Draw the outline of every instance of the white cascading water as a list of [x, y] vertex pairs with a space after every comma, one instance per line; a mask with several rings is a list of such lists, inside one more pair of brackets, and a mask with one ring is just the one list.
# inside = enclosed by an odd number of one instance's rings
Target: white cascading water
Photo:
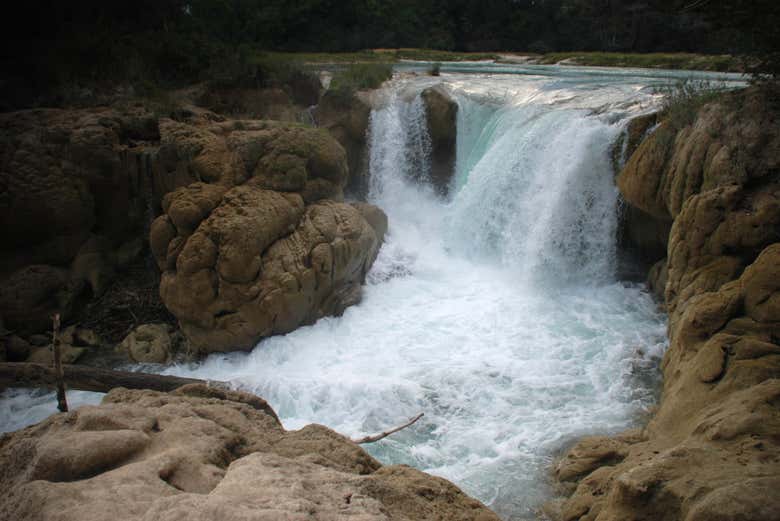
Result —
[[[655, 399], [657, 364], [665, 343], [665, 322], [649, 295], [639, 286], [615, 280], [616, 192], [609, 153], [629, 114], [651, 109], [658, 101], [648, 86], [671, 81], [669, 77], [631, 76], [622, 71], [596, 73], [585, 69], [523, 69], [522, 75], [458, 74], [393, 80], [385, 90], [383, 103], [372, 112], [370, 130], [370, 200], [387, 212], [391, 230], [365, 285], [363, 301], [337, 318], [326, 318], [287, 335], [264, 339], [253, 352], [214, 355], [199, 364], [163, 369], [168, 373], [231, 381], [268, 399], [289, 430], [315, 421], [353, 437], [381, 431], [423, 411], [426, 415], [418, 423], [366, 449], [385, 464], [405, 463], [449, 479], [496, 510], [504, 519], [536, 519], [539, 506], [550, 496], [547, 475], [558, 451], [578, 435], [615, 432], [632, 426]], [[449, 199], [442, 199], [428, 184], [430, 148], [420, 90], [438, 81], [459, 101], [457, 165]], [[0, 403], [4, 431], [42, 419], [45, 396], [8, 390]], [[95, 395], [75, 394], [70, 402], [95, 401]]]

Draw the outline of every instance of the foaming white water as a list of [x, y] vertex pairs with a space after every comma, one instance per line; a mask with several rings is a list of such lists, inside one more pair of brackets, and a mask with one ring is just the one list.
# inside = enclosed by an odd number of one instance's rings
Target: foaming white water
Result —
[[582, 110], [563, 109], [551, 110], [548, 106], [528, 104], [519, 108], [513, 107], [502, 109], [492, 121], [490, 144], [468, 174], [468, 181], [457, 194], [452, 206], [452, 242], [467, 254], [495, 260], [518, 271], [521, 281], [526, 282], [542, 277], [545, 284], [583, 280], [603, 282], [613, 277], [616, 222], [614, 217], [617, 193], [610, 171], [609, 148], [621, 130], [620, 126], [604, 122]]
[[492, 92], [490, 84], [455, 77], [443, 80], [460, 104], [457, 170], [451, 200], [442, 200], [428, 184], [426, 165], [430, 152], [419, 92], [430, 79], [399, 81], [389, 87], [383, 104], [371, 114], [370, 198], [387, 212], [391, 230], [365, 286], [363, 302], [338, 318], [327, 318], [288, 335], [265, 340], [250, 354], [215, 355], [199, 366], [175, 369], [177, 373], [234, 381], [269, 399], [289, 429], [318, 421], [352, 437], [380, 431], [421, 411], [426, 416], [412, 427], [367, 448], [384, 463], [406, 463], [452, 480], [509, 519], [532, 519], [547, 494], [546, 471], [558, 449], [578, 435], [627, 429], [654, 400], [657, 361], [665, 343], [665, 325], [650, 297], [638, 287], [616, 282], [614, 273], [616, 194], [608, 153], [622, 126], [614, 114], [637, 105], [634, 88], [593, 92], [601, 117], [588, 108], [582, 94], [537, 78]]
[[[652, 109], [658, 101], [650, 86], [670, 79], [627, 76], [624, 71], [594, 74], [529, 68], [520, 76], [474, 74], [398, 80], [388, 88], [384, 102], [371, 116], [370, 198], [389, 214], [390, 232], [365, 286], [363, 302], [338, 318], [327, 318], [289, 334], [264, 340], [253, 352], [213, 356], [198, 365], [170, 368], [169, 373], [232, 381], [269, 399], [289, 430], [316, 421], [352, 437], [377, 432], [424, 411], [420, 423], [366, 448], [384, 463], [407, 463], [449, 479], [488, 504], [507, 519], [531, 519], [548, 492], [545, 477], [556, 451], [578, 435], [627, 429], [654, 400], [658, 360], [665, 344], [665, 324], [648, 295], [638, 287], [617, 282], [614, 275], [615, 193], [608, 153], [627, 115]], [[459, 103], [457, 170], [450, 199], [441, 199], [428, 184], [430, 144], [418, 91], [440, 80]], [[18, 413], [25, 403], [23, 395], [0, 401], [0, 413]], [[10, 425], [19, 426], [37, 413], [32, 413]]]

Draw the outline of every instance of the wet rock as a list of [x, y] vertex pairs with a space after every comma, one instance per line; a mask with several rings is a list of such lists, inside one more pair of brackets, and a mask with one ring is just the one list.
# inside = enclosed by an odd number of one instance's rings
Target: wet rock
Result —
[[657, 262], [650, 268], [647, 281], [649, 289], [658, 300], [663, 302], [664, 300], [665, 290], [668, 276], [667, 262], [665, 258]]
[[443, 88], [437, 86], [425, 89], [421, 94], [425, 106], [428, 131], [431, 139], [432, 153], [431, 175], [433, 183], [442, 193], [446, 194], [455, 170], [458, 105]]
[[369, 185], [368, 181], [367, 135], [371, 110], [370, 94], [362, 92], [358, 92], [346, 99], [332, 92], [326, 92], [315, 109], [315, 118], [318, 126], [327, 130], [341, 145], [345, 149], [349, 171], [348, 190], [360, 197], [364, 197], [368, 192]]

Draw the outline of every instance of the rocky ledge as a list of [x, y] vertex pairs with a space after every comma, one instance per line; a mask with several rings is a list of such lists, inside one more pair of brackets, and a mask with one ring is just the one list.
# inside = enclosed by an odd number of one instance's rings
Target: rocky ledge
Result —
[[272, 408], [262, 399], [246, 393], [218, 390], [200, 385], [189, 385], [170, 393], [116, 389], [107, 394], [101, 405], [83, 407], [76, 411], [54, 415], [40, 424], [0, 437], [0, 521], [74, 519], [85, 521], [110, 520], [322, 520], [353, 519], [365, 521], [406, 520], [499, 521], [496, 515], [445, 480], [428, 475], [407, 466], [383, 466], [344, 436], [315, 424], [296, 431], [285, 431]]
[[780, 336], [780, 141], [777, 96], [755, 87], [724, 96], [700, 109], [690, 124], [678, 125], [666, 120], [635, 151], [617, 180], [626, 202], [659, 223], [672, 222], [665, 256], [650, 270], [650, 285], [659, 293], [669, 313], [669, 346], [662, 363], [664, 380], [661, 405], [646, 428], [610, 438], [602, 437], [583, 439], [564, 456], [556, 470], [557, 477], [574, 492], [568, 499], [549, 508], [554, 517], [567, 521], [610, 521], [669, 520], [704, 521], [737, 520], [768, 521], [780, 519]]
[[[286, 332], [328, 314], [338, 314], [359, 300], [361, 283], [376, 256], [388, 223], [382, 211], [367, 204], [344, 204], [342, 191], [349, 177], [345, 150], [327, 131], [292, 123], [229, 119], [196, 106], [183, 106], [161, 118], [142, 104], [93, 109], [34, 110], [2, 114], [0, 124], [0, 325], [16, 334], [14, 343], [51, 329], [51, 315], [60, 312], [66, 324], [86, 321], [101, 310], [87, 306], [100, 301], [135, 262], [151, 295], [159, 290], [163, 305], [177, 318], [192, 353], [250, 349], [264, 336]], [[167, 321], [165, 310], [142, 321], [124, 304], [109, 316], [133, 316], [129, 325]], [[158, 297], [147, 295], [137, 299], [136, 311], [151, 308]], [[160, 273], [142, 259], [148, 239]], [[168, 358], [165, 353], [158, 354], [151, 362]], [[133, 329], [122, 323], [124, 335]]]

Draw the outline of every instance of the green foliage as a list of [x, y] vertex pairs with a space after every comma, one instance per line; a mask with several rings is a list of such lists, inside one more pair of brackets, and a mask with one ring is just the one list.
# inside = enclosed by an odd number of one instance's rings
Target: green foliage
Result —
[[354, 63], [335, 73], [331, 81], [330, 89], [338, 93], [343, 96], [350, 96], [357, 90], [378, 88], [382, 83], [392, 77], [393, 69], [391, 64], [383, 63]]
[[738, 59], [729, 55], [706, 55], [690, 53], [625, 53], [603, 52], [566, 52], [564, 53], [548, 53], [540, 58], [540, 63], [551, 64], [566, 60], [582, 65], [612, 67], [662, 68], [684, 70], [702, 70], [724, 72], [741, 72], [744, 68], [742, 62]]
[[743, 57], [746, 71], [753, 75], [755, 81], [775, 80], [780, 73], [780, 3], [776, 0], [731, 0], [727, 2], [714, 0], [701, 0], [694, 4], [694, 11], [701, 14], [706, 21], [711, 25], [713, 32], [728, 35], [733, 41], [732, 45]]
[[661, 113], [661, 117], [675, 133], [681, 129], [693, 123], [701, 107], [708, 103], [719, 99], [726, 91], [726, 87], [720, 83], [715, 83], [705, 80], [697, 80], [687, 79], [679, 82], [674, 86], [658, 89], [657, 93], [664, 95], [664, 100]]
[[[0, 47], [0, 110], [51, 101], [62, 88], [98, 89], [123, 84], [142, 85], [150, 81], [167, 88], [207, 79], [241, 86], [282, 83], [298, 73], [275, 53], [258, 54], [259, 48], [290, 53], [308, 52], [301, 60], [380, 63], [408, 59], [434, 62], [499, 58], [493, 51], [543, 52], [588, 51], [597, 53], [578, 58], [593, 64], [734, 70], [728, 56], [712, 56], [699, 63], [693, 58], [668, 58], [650, 54], [640, 59], [636, 53], [694, 52], [712, 54], [746, 55], [745, 67], [759, 79], [776, 76], [780, 69], [780, 3], [776, 0], [643, 0], [594, 2], [587, 0], [342, 0], [114, 0], [81, 0], [77, 2], [47, 2], [32, 0], [14, 6], [13, 31], [5, 31], [6, 43]], [[347, 56], [322, 53], [350, 52]], [[358, 51], [371, 48], [389, 51]]]

